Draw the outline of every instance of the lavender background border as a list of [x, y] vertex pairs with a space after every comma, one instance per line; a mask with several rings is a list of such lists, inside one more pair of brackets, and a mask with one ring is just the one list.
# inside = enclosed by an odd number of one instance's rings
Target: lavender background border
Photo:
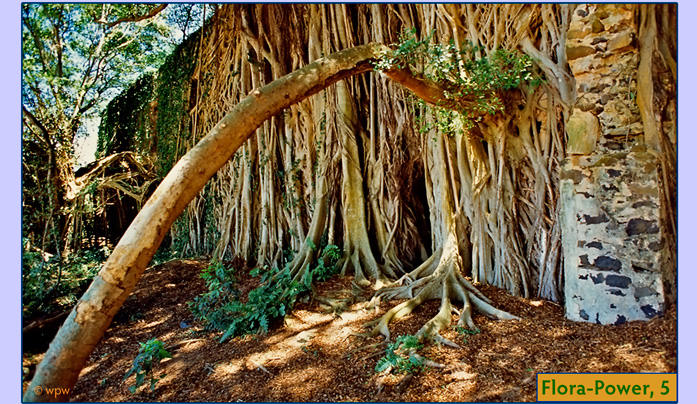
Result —
[[[0, 284], [1, 313], [0, 320], [6, 332], [0, 333], [0, 385], [3, 401], [8, 403], [21, 402], [21, 242], [21, 151], [20, 147], [21, 119], [20, 89], [21, 73], [21, 37], [20, 22], [21, 2], [17, 0], [0, 1], [0, 49], [4, 64], [0, 64], [1, 89], [0, 110], [2, 126], [0, 153], [0, 184], [3, 196], [0, 200], [0, 270], [4, 275]], [[697, 210], [693, 208], [697, 194], [697, 159], [692, 155], [697, 149], [697, 136], [693, 135], [695, 96], [697, 92], [697, 81], [694, 74], [697, 60], [697, 24], [692, 20], [697, 13], [697, 3], [692, 1], [678, 1], [679, 52], [678, 59], [679, 89], [678, 94], [679, 140], [678, 167], [678, 217], [679, 221], [678, 296], [679, 300], [678, 345], [678, 400], [684, 402], [697, 395], [689, 387], [697, 374], [696, 347], [688, 342], [694, 337], [697, 326], [695, 319], [695, 302], [697, 294], [690, 290], [697, 279], [697, 254], [695, 230]]]

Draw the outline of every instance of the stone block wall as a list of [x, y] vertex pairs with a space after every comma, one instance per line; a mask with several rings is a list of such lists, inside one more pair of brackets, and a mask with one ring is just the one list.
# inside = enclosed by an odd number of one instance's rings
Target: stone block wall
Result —
[[657, 156], [644, 143], [643, 128], [636, 100], [636, 70], [638, 63], [637, 37], [634, 5], [599, 4], [576, 6], [567, 39], [567, 54], [571, 70], [576, 80], [577, 102], [566, 126], [567, 138], [567, 155], [561, 169], [561, 215], [565, 282], [566, 314], [571, 320], [595, 322], [602, 324], [620, 324], [627, 321], [653, 318], [664, 310], [666, 294], [662, 266], [665, 245], [660, 224], [660, 200]]

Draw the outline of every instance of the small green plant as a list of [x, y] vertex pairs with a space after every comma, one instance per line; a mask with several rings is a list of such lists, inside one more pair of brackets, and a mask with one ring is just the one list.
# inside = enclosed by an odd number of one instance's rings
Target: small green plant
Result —
[[137, 312], [129, 315], [129, 322], [137, 322], [143, 319], [144, 317], [143, 313], [139, 312]]
[[164, 348], [164, 344], [160, 341], [156, 339], [151, 339], [145, 343], [139, 342], [140, 346], [139, 352], [135, 359], [131, 368], [124, 376], [124, 381], [134, 373], [136, 376], [135, 385], [129, 387], [129, 392], [134, 393], [144, 383], [146, 376], [150, 376], [150, 389], [153, 390], [156, 383], [167, 375], [165, 373], [156, 378], [153, 372], [153, 366], [159, 363], [163, 359], [172, 357], [170, 353]]
[[456, 330], [459, 334], [466, 335], [475, 335], [480, 333], [480, 330], [476, 329], [475, 330], [471, 330], [467, 328], [459, 326], [455, 328], [457, 329]]
[[206, 281], [209, 291], [195, 298], [189, 305], [194, 317], [206, 324], [206, 329], [223, 331], [220, 343], [231, 337], [267, 332], [272, 321], [283, 317], [292, 309], [300, 294], [311, 291], [313, 281], [325, 281], [338, 272], [336, 264], [343, 254], [337, 246], [327, 245], [325, 241], [321, 241], [318, 247], [308, 239], [309, 246], [314, 249], [322, 248], [322, 254], [316, 266], [309, 269], [300, 281], [292, 279], [288, 264], [283, 269], [267, 268], [256, 268], [249, 273], [253, 276], [261, 275], [261, 286], [249, 292], [247, 300], [244, 304], [239, 299], [239, 293], [235, 288], [234, 276], [220, 264], [213, 264], [201, 275]]
[[468, 341], [468, 337], [474, 335], [479, 334], [480, 330], [479, 329], [471, 330], [467, 328], [460, 326], [458, 326], [454, 328], [458, 333], [464, 336], [464, 342], [467, 343]]
[[99, 270], [111, 252], [107, 247], [85, 250], [63, 258], [58, 255], [47, 254], [31, 247], [25, 238], [22, 259], [22, 280], [23, 308], [26, 315], [43, 314], [73, 306]]
[[385, 356], [379, 360], [374, 370], [379, 373], [389, 369], [395, 370], [402, 373], [412, 373], [423, 367], [422, 360], [410, 354], [423, 347], [416, 336], [410, 335], [404, 335], [397, 338], [395, 342], [388, 344], [386, 351]]
[[312, 278], [318, 281], [322, 282], [327, 280], [333, 276], [338, 272], [339, 268], [337, 268], [336, 264], [342, 256], [342, 251], [337, 245], [327, 245], [324, 249], [321, 257], [318, 261], [317, 266], [311, 270]]
[[175, 258], [176, 255], [169, 245], [162, 245], [157, 251], [152, 260], [150, 265], [159, 265]]
[[239, 292], [236, 287], [235, 269], [217, 261], [211, 263], [207, 268], [203, 270], [200, 276], [205, 282], [208, 291], [198, 296], [191, 302], [189, 302], [189, 307], [196, 319], [203, 321], [211, 328], [218, 328], [222, 324], [226, 324], [226, 316], [223, 308], [239, 299]]
[[319, 350], [317, 349], [312, 349], [307, 347], [306, 342], [305, 342], [301, 345], [301, 349], [304, 353], [308, 354], [312, 354], [315, 358], [317, 358], [319, 354]]

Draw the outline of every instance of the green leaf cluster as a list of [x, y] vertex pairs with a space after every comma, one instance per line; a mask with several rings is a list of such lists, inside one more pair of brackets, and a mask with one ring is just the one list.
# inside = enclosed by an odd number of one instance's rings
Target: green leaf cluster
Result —
[[201, 32], [200, 30], [181, 44], [167, 57], [157, 73], [155, 84], [155, 98], [157, 102], [157, 139], [156, 146], [158, 159], [158, 170], [160, 175], [164, 177], [186, 150], [180, 148], [181, 139], [189, 139], [191, 135], [191, 119], [188, 112], [190, 108], [189, 103], [192, 90], [192, 78], [196, 64], [195, 58], [197, 49], [196, 45]]
[[343, 254], [340, 248], [335, 245], [327, 245], [323, 251], [322, 256], [318, 262], [316, 267], [311, 270], [311, 277], [315, 280], [322, 282], [328, 280], [337, 273], [338, 273], [339, 269], [336, 265]]
[[479, 329], [471, 330], [467, 328], [460, 326], [458, 326], [454, 328], [458, 333], [464, 337], [464, 342], [467, 343], [468, 341], [468, 337], [471, 336], [481, 333]]
[[379, 373], [391, 368], [396, 371], [402, 373], [412, 373], [423, 367], [420, 359], [410, 355], [411, 352], [423, 348], [423, 344], [419, 342], [418, 337], [411, 335], [404, 335], [397, 338], [395, 342], [388, 344], [385, 352], [385, 356], [380, 359], [376, 365], [375, 371]]
[[467, 42], [457, 46], [451, 39], [447, 44], [437, 43], [433, 37], [433, 32], [422, 40], [418, 40], [416, 28], [403, 32], [393, 50], [383, 54], [375, 64], [376, 70], [401, 69], [409, 68], [413, 74], [436, 83], [444, 89], [447, 101], [435, 108], [434, 123], [421, 129], [426, 132], [435, 126], [447, 133], [462, 129], [468, 129], [485, 114], [497, 114], [505, 109], [505, 92], [523, 87], [534, 88], [543, 83], [544, 79], [529, 56], [502, 48], [495, 49], [487, 55], [479, 56], [484, 50]]
[[165, 373], [156, 378], [153, 372], [153, 366], [158, 364], [163, 359], [172, 357], [170, 353], [164, 348], [164, 343], [156, 339], [150, 339], [145, 343], [139, 342], [140, 346], [139, 352], [133, 362], [131, 369], [124, 375], [124, 381], [134, 373], [136, 376], [135, 385], [129, 387], [129, 392], [134, 393], [144, 382], [146, 377], [150, 375], [150, 389], [153, 390], [156, 383], [167, 375]]
[[[208, 292], [196, 297], [189, 305], [194, 317], [206, 324], [207, 329], [223, 331], [220, 342], [229, 338], [249, 334], [267, 332], [272, 322], [283, 317], [292, 310], [299, 296], [312, 290], [313, 281], [325, 281], [338, 272], [336, 264], [343, 254], [337, 246], [326, 245], [316, 266], [308, 270], [300, 281], [293, 279], [289, 265], [280, 270], [265, 268], [261, 277], [261, 286], [251, 291], [245, 303], [241, 302], [234, 275], [234, 269], [227, 269], [222, 263], [214, 263], [200, 275], [206, 280]], [[253, 276], [258, 276], [263, 268], [257, 268], [249, 273]]]
[[190, 309], [196, 318], [205, 322], [209, 328], [219, 328], [221, 324], [226, 324], [227, 320], [227, 313], [225, 308], [239, 299], [239, 292], [237, 288], [237, 281], [234, 275], [235, 271], [235, 267], [229, 267], [220, 262], [213, 262], [207, 268], [203, 270], [200, 276], [205, 281], [208, 291], [196, 297], [189, 305]]
[[[160, 19], [154, 18], [139, 22], [118, 22], [133, 16], [146, 14], [156, 6], [145, 4], [70, 4], [24, 3], [22, 7], [23, 103], [53, 132], [65, 124], [78, 125], [80, 116], [100, 109], [113, 92], [125, 88], [145, 71], [160, 64], [163, 56], [171, 51], [171, 45], [165, 40], [170, 30]], [[61, 140], [71, 142], [72, 138], [68, 137]]]
[[476, 329], [475, 330], [471, 330], [467, 328], [459, 326], [457, 326], [456, 329], [457, 332], [462, 335], [475, 335], [480, 333], [480, 330]]

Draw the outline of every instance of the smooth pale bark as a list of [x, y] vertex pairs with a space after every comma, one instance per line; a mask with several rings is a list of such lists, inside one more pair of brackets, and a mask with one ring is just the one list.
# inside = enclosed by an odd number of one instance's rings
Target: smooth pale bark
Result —
[[426, 147], [431, 149], [426, 162], [427, 182], [431, 184], [429, 195], [433, 227], [434, 254], [425, 262], [400, 280], [389, 285], [377, 293], [376, 298], [402, 298], [408, 300], [392, 308], [382, 316], [370, 333], [371, 336], [383, 335], [390, 340], [389, 323], [410, 313], [425, 301], [433, 299], [441, 299], [441, 306], [438, 313], [421, 327], [415, 335], [420, 341], [429, 338], [449, 346], [459, 347], [439, 334], [440, 330], [450, 328], [452, 315], [452, 299], [458, 300], [464, 305], [457, 325], [476, 330], [472, 315], [473, 308], [490, 317], [505, 320], [519, 320], [519, 318], [496, 308], [468, 281], [461, 274], [462, 261], [456, 228], [453, 195], [448, 173], [447, 138], [441, 135], [436, 141], [427, 140]]
[[[23, 397], [24, 401], [67, 401], [69, 394], [42, 395], [35, 392], [53, 388], [72, 389], [87, 359], [141, 276], [174, 221], [214, 174], [222, 167], [263, 122], [290, 106], [318, 92], [344, 78], [372, 70], [371, 62], [389, 49], [383, 45], [372, 43], [341, 51], [320, 59], [261, 88], [255, 90], [235, 107], [193, 148], [172, 169], [133, 221], [89, 288], [76, 305], [50, 345]], [[416, 95], [425, 97], [427, 102], [437, 102], [444, 99], [443, 95], [438, 96], [433, 83], [414, 79], [409, 72], [390, 70], [383, 73], [413, 91]]]
[[213, 175], [255, 131], [264, 121], [291, 105], [346, 77], [371, 70], [371, 63], [379, 46], [367, 45], [339, 52], [319, 60], [264, 87], [254, 91], [221, 120], [208, 134], [177, 163], [134, 220], [85, 294], [76, 305], [51, 344], [24, 396], [24, 401], [65, 400], [65, 395], [52, 396], [35, 394], [35, 388], [72, 388], [88, 357], [149, 263], [173, 222]]
[[363, 190], [363, 178], [360, 167], [360, 160], [357, 141], [358, 131], [358, 118], [356, 113], [353, 99], [345, 82], [339, 82], [336, 87], [338, 109], [341, 115], [341, 123], [340, 135], [342, 139], [342, 199], [344, 226], [344, 253], [348, 256], [342, 269], [341, 275], [345, 274], [347, 268], [351, 266], [359, 283], [369, 283], [366, 276], [377, 281], [376, 288], [380, 287], [387, 280], [381, 271], [371, 251], [367, 230], [366, 199]]
[[637, 73], [637, 96], [636, 100], [641, 116], [644, 129], [644, 137], [647, 146], [656, 151], [661, 151], [661, 136], [659, 124], [654, 108], [654, 85], [652, 67], [652, 60], [657, 33], [657, 29], [655, 13], [655, 5], [644, 4], [639, 6], [641, 11], [641, 34], [639, 38], [639, 54], [640, 58]]

